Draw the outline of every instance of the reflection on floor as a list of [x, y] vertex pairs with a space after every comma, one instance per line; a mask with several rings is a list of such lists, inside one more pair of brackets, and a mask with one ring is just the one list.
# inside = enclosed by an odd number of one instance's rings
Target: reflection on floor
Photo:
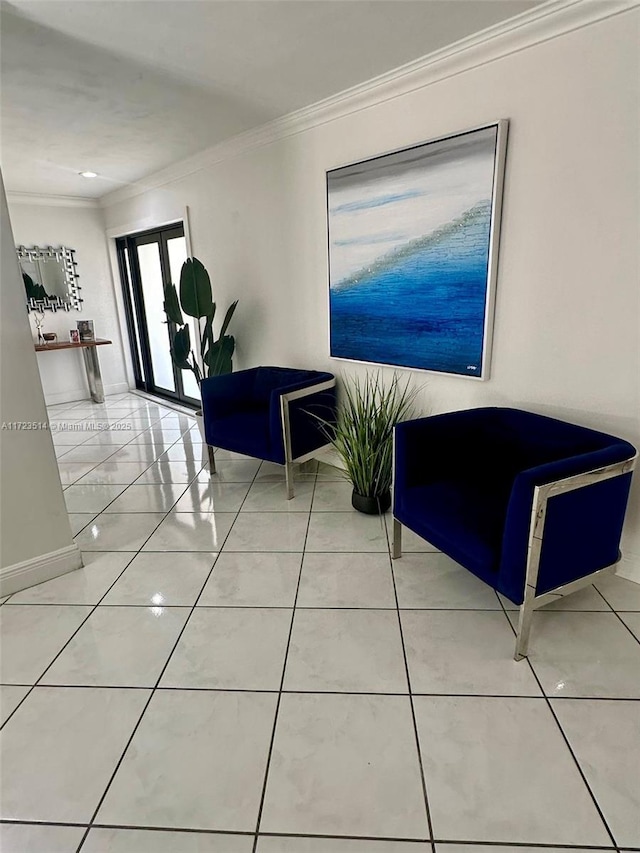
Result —
[[194, 419], [131, 394], [110, 398], [101, 407], [87, 402], [52, 407], [50, 415], [71, 522], [86, 568], [12, 596], [2, 604], [1, 770], [0, 849], [14, 853], [250, 853], [463, 853], [531, 851], [538, 845], [623, 849], [640, 846], [640, 586], [615, 577], [537, 613], [529, 661], [513, 662], [513, 608], [491, 590], [417, 537], [406, 535], [406, 555], [391, 564], [387, 520], [363, 516], [350, 509], [350, 488], [326, 465], [298, 472], [295, 499], [287, 503], [281, 469], [223, 451], [217, 454], [217, 475], [209, 476]]

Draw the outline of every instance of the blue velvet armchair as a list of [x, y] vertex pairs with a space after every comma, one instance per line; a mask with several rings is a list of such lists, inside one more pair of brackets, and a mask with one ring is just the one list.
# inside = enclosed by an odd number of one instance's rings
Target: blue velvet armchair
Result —
[[614, 571], [620, 557], [619, 546], [636, 453], [635, 447], [621, 439], [559, 420], [511, 408], [479, 408], [404, 422], [395, 428], [393, 508], [394, 521], [393, 558], [401, 557], [401, 533], [403, 525], [424, 538], [520, 607], [515, 659], [526, 657], [533, 610], [591, 583], [600, 575]]
[[215, 473], [214, 448], [224, 449], [284, 465], [288, 500], [294, 496], [293, 477], [293, 464], [310, 459], [318, 450], [327, 446], [328, 442], [315, 415], [329, 421], [335, 416], [336, 404], [335, 377], [330, 373], [289, 368], [262, 366], [203, 380], [201, 389], [204, 424], [211, 472]]

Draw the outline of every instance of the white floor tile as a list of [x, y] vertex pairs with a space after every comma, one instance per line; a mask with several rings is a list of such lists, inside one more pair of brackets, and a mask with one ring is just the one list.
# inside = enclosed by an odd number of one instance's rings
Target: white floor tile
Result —
[[345, 478], [345, 474], [344, 470], [333, 465], [318, 461], [317, 476], [318, 482], [344, 482]]
[[241, 511], [256, 512], [310, 512], [314, 486], [314, 482], [300, 482], [295, 484], [295, 493], [292, 499], [287, 499], [286, 491], [282, 482], [255, 482], [250, 489]]
[[0, 647], [2, 651], [0, 662], [0, 681], [5, 684], [34, 684], [91, 611], [90, 607], [53, 605], [44, 607], [39, 605], [19, 605], [7, 604], [0, 609]]
[[52, 433], [54, 447], [63, 449], [65, 448], [69, 449], [80, 446], [87, 441], [88, 436], [81, 432], [75, 431], [59, 431]]
[[126, 428], [130, 427], [139, 431], [146, 429], [159, 422], [160, 418], [158, 416], [150, 415], [145, 415], [144, 413], [135, 411], [130, 414], [120, 413], [116, 416], [119, 425]]
[[421, 838], [429, 836], [409, 698], [397, 696], [377, 696], [284, 694], [281, 700], [260, 828], [262, 832]]
[[195, 424], [195, 417], [191, 417], [183, 414], [173, 413], [162, 417], [161, 422], [162, 426], [166, 428], [179, 429], [185, 432], [191, 429]]
[[395, 578], [399, 607], [404, 608], [501, 610], [500, 603], [494, 590], [470, 572], [465, 569], [443, 553], [408, 553], [392, 562]]
[[97, 816], [100, 823], [209, 829], [225, 831], [255, 831], [277, 698], [274, 694], [260, 693], [193, 691], [159, 691], [154, 695]]
[[65, 457], [65, 463], [70, 463], [91, 462], [95, 465], [102, 463], [112, 456], [116, 452], [120, 451], [112, 446], [98, 445], [84, 445], [84, 444], [69, 450]]
[[191, 444], [183, 441], [178, 443], [167, 449], [162, 456], [162, 460], [175, 461], [179, 462], [189, 460], [194, 460], [199, 463], [203, 464], [208, 461], [207, 447], [203, 444]]
[[116, 450], [109, 460], [115, 463], [132, 462], [146, 462], [150, 464], [162, 457], [165, 451], [152, 444], [138, 444], [128, 443], [128, 444]]
[[620, 617], [624, 623], [640, 642], [640, 613], [621, 612]]
[[99, 514], [95, 512], [93, 513], [69, 513], [68, 517], [72, 535], [74, 538]]
[[204, 584], [216, 558], [216, 553], [141, 553], [136, 556], [104, 599], [103, 604], [112, 605], [140, 605], [157, 607], [180, 606], [193, 606]]
[[314, 512], [321, 511], [338, 512], [336, 511], [355, 512], [351, 502], [353, 488], [351, 484], [347, 482], [322, 482], [320, 481], [316, 483], [312, 509]]
[[193, 514], [185, 513], [170, 513], [163, 521], [144, 546], [143, 551], [198, 551], [215, 552], [221, 549], [236, 517], [234, 513], [216, 513]]
[[404, 610], [401, 615], [403, 632], [412, 691], [416, 693], [539, 696], [541, 691], [526, 661], [515, 662], [513, 658], [514, 635], [503, 612], [460, 610]]
[[[0, 726], [3, 725], [8, 718], [20, 704], [31, 688], [26, 686], [0, 685]], [[3, 849], [0, 845], [0, 850]]]
[[16, 593], [12, 598], [12, 604], [47, 604], [96, 605], [134, 556], [133, 552], [84, 552], [83, 557], [84, 567], [67, 573], [51, 580]]
[[598, 581], [595, 585], [598, 590], [602, 593], [607, 601], [615, 610], [622, 611], [640, 611], [640, 583], [635, 583], [625, 578], [614, 575]]
[[631, 847], [640, 845], [640, 703], [629, 701], [559, 699], [551, 701], [556, 714], [618, 845]]
[[189, 484], [196, 478], [202, 467], [201, 463], [193, 461], [181, 462], [172, 462], [159, 460], [150, 465], [140, 477], [138, 483], [143, 484], [170, 483], [180, 483]]
[[57, 826], [26, 824], [0, 824], [0, 849], [9, 853], [49, 853], [75, 853], [85, 831], [84, 827]]
[[108, 687], [154, 687], [157, 680], [189, 615], [189, 608], [137, 607], [113, 607], [101, 606], [96, 609], [42, 679], [42, 684]]
[[64, 485], [70, 485], [81, 479], [95, 468], [96, 463], [88, 462], [65, 462], [65, 456], [59, 462], [58, 467], [61, 483]]
[[320, 512], [311, 514], [306, 547], [307, 552], [333, 552], [337, 551], [358, 552], [388, 552], [386, 532], [383, 519], [376, 516], [368, 516], [358, 513], [349, 514], [345, 513]]
[[198, 608], [192, 615], [164, 674], [160, 686], [167, 687], [256, 690], [279, 690], [291, 620], [291, 611], [283, 609], [243, 608]]
[[[540, 612], [534, 614], [529, 650], [529, 659], [547, 695], [556, 696], [606, 698], [640, 698], [640, 645], [628, 632], [614, 613], [578, 612]], [[510, 618], [514, 623], [518, 615], [509, 613]]]
[[81, 512], [89, 512], [100, 513], [120, 494], [124, 491], [126, 485], [71, 485], [64, 493], [68, 513]]
[[308, 522], [309, 513], [262, 513], [240, 513], [235, 522], [225, 546], [225, 551], [266, 551], [299, 552], [303, 551]]
[[[263, 461], [256, 476], [256, 482], [265, 483], [272, 482], [270, 483], [284, 482], [286, 478], [285, 466], [268, 461]], [[293, 476], [294, 482], [315, 482], [316, 478], [317, 464], [313, 459], [305, 463], [296, 463], [293, 467]]]
[[[225, 460], [216, 461], [216, 472], [211, 478], [218, 482], [252, 482], [256, 475], [261, 464], [259, 460], [248, 459], [242, 460]], [[207, 469], [206, 476], [211, 476]]]
[[159, 512], [166, 513], [172, 508], [183, 493], [186, 487], [184, 484], [167, 483], [154, 485], [139, 485], [134, 483], [125, 490], [105, 511], [109, 513], [138, 513]]
[[[403, 525], [402, 530], [402, 553], [414, 553], [435, 552], [438, 550], [430, 543]], [[392, 522], [390, 517], [389, 524], [390, 541], [392, 537]]]
[[287, 661], [284, 685], [286, 691], [405, 693], [408, 687], [397, 612], [384, 610], [310, 609], [296, 611]]
[[332, 553], [328, 554], [308, 553], [304, 556], [297, 606], [304, 607], [389, 608], [395, 608], [396, 604], [388, 554]]
[[135, 551], [141, 548], [144, 543], [164, 518], [164, 513], [102, 513], [84, 530], [76, 538], [76, 542], [81, 550], [94, 551]]
[[501, 845], [497, 849], [495, 845], [471, 844], [460, 845], [453, 843], [438, 843], [435, 845], [437, 853], [594, 853], [594, 848], [590, 848], [570, 847], [572, 848], [546, 847], [515, 846]]
[[139, 445], [142, 444], [150, 444], [154, 446], [162, 452], [168, 450], [181, 437], [182, 433], [180, 430], [166, 429], [155, 423], [152, 427], [140, 433], [136, 437], [132, 439], [131, 444]]
[[128, 462], [116, 463], [106, 462], [96, 466], [82, 477], [79, 481], [79, 485], [92, 484], [115, 485], [121, 484], [124, 485], [129, 485], [140, 477], [148, 469], [148, 463], [144, 462]]
[[82, 853], [253, 853], [253, 836], [231, 835], [219, 833], [213, 834], [152, 830], [133, 830], [94, 828], [89, 833], [87, 840], [83, 846]]
[[333, 838], [313, 838], [274, 836], [263, 836], [258, 839], [257, 853], [432, 853], [431, 843], [360, 840], [352, 840]]
[[10, 785], [3, 785], [3, 793], [0, 803], [0, 816], [5, 819], [66, 822], [89, 822], [149, 696], [146, 690], [90, 689], [69, 689], [38, 687], [29, 696], [24, 704], [0, 732], [0, 750], [3, 778], [12, 780]]
[[293, 607], [300, 570], [301, 554], [289, 553], [243, 553], [223, 552], [217, 559], [214, 570], [205, 587], [198, 603], [203, 606]]
[[414, 703], [434, 834], [435, 838], [477, 841], [541, 844], [609, 845], [610, 839], [548, 707], [543, 700], [518, 698], [458, 697], [415, 697]]
[[188, 486], [174, 508], [175, 512], [190, 512], [203, 513], [216, 511], [221, 512], [237, 512], [241, 507], [250, 487], [250, 483], [220, 483], [216, 481], [205, 482], [197, 480]]

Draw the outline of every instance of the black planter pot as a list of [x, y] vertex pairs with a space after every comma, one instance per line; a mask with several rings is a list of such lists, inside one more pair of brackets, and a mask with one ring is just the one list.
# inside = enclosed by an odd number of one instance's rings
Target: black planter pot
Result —
[[366, 514], [377, 515], [383, 514], [391, 507], [391, 497], [390, 492], [386, 492], [381, 495], [373, 497], [365, 496], [359, 494], [354, 490], [352, 493], [352, 506], [358, 511]]

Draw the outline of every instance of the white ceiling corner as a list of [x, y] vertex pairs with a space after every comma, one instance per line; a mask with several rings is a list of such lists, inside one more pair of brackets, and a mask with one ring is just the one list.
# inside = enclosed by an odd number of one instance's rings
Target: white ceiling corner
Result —
[[[355, 86], [533, 8], [535, 0], [294, 0], [90, 0], [4, 0], [0, 8], [3, 173], [9, 192], [37, 195], [96, 198], [136, 183], [170, 165]], [[100, 173], [97, 179], [82, 179], [77, 173], [89, 169]]]
[[[89, 198], [107, 205], [196, 171], [224, 157], [368, 106], [377, 99], [403, 93], [640, 5], [640, 0], [349, 0], [115, 0], [0, 0], [2, 49], [1, 62], [3, 172], [11, 203], [82, 205]], [[86, 168], [99, 172], [99, 177], [88, 181], [77, 174]]]

